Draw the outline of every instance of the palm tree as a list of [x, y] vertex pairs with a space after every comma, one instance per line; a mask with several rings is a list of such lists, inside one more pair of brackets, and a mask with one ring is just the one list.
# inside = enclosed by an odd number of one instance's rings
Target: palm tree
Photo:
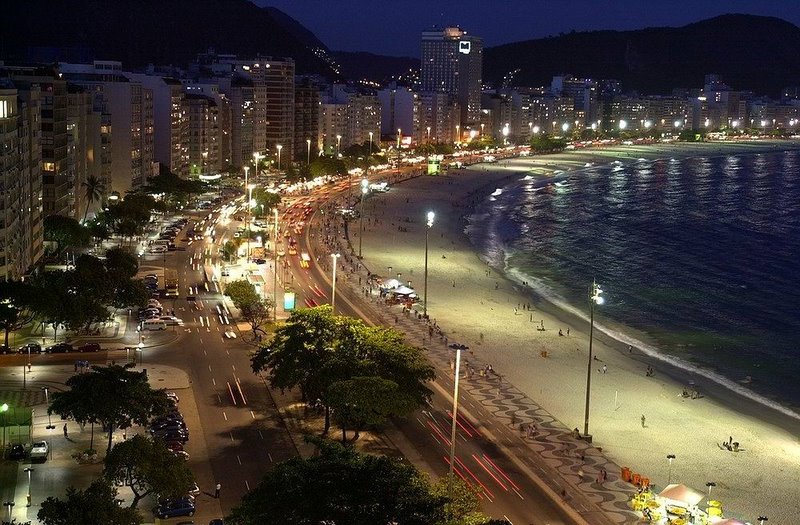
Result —
[[94, 175], [90, 175], [86, 180], [81, 183], [84, 190], [84, 197], [87, 202], [83, 220], [84, 224], [85, 223], [89, 208], [93, 202], [98, 201], [101, 199], [105, 190], [105, 183]]

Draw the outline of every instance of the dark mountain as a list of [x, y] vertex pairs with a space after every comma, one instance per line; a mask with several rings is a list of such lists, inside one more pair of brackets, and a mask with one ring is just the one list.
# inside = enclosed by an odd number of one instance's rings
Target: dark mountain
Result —
[[381, 82], [401, 76], [407, 76], [410, 69], [419, 70], [420, 60], [415, 58], [378, 55], [366, 52], [355, 52], [333, 51], [332, 55], [340, 68], [340, 72], [344, 77], [355, 80], [365, 79], [377, 82]]
[[271, 6], [267, 6], [262, 8], [267, 11], [273, 19], [277, 22], [296, 39], [307, 47], [313, 49], [317, 48], [327, 50], [327, 46], [316, 37], [316, 35], [291, 16], [279, 9]]
[[514, 85], [527, 86], [549, 85], [552, 75], [568, 73], [581, 77], [621, 80], [624, 90], [634, 89], [647, 94], [668, 93], [675, 87], [700, 87], [706, 73], [719, 73], [725, 82], [737, 90], [751, 90], [759, 94], [778, 95], [782, 87], [800, 84], [800, 28], [779, 18], [732, 14], [717, 17], [677, 28], [650, 28], [634, 31], [606, 31], [578, 32], [547, 38], [515, 43], [484, 49], [484, 81], [499, 85], [506, 73], [519, 69], [514, 79]]
[[8, 2], [0, 19], [0, 57], [21, 60], [46, 57], [50, 60], [75, 60], [72, 57], [119, 60], [128, 68], [137, 68], [149, 63], [184, 65], [200, 53], [212, 48], [221, 53], [233, 53], [245, 56], [259, 54], [277, 57], [291, 57], [295, 59], [298, 73], [313, 72], [325, 74], [332, 72], [327, 63], [315, 55], [305, 40], [297, 37], [297, 27], [284, 25], [285, 19], [273, 10], [263, 9], [246, 0], [26, 0]]

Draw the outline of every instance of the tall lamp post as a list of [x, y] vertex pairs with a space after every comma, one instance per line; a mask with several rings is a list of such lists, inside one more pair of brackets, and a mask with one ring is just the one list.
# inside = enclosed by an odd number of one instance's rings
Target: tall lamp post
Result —
[[668, 484], [671, 484], [672, 464], [676, 457], [674, 454], [668, 454], [666, 457], [668, 461], [669, 465], [668, 474]]
[[251, 227], [251, 219], [252, 197], [252, 193], [255, 186], [254, 184], [250, 184], [247, 188], [248, 192], [248, 199], [246, 205], [246, 217], [247, 225], [246, 223], [247, 239], [247, 260], [249, 264], [250, 258], [250, 249]]
[[273, 207], [274, 219], [274, 232], [273, 255], [274, 270], [273, 295], [273, 318], [276, 323], [277, 319], [277, 284], [278, 262], [277, 252], [278, 236], [278, 209]]
[[369, 154], [371, 157], [372, 153], [373, 136], [373, 132], [370, 131], [368, 134], [369, 136]]
[[435, 214], [432, 210], [427, 213], [427, 216], [425, 242], [424, 274], [424, 284], [423, 313], [423, 317], [427, 319], [427, 308], [428, 304], [427, 297], [428, 269], [428, 256], [429, 234], [430, 229], [434, 223]]
[[401, 128], [398, 128], [397, 131], [397, 147], [398, 151], [400, 149], [401, 137], [402, 135]]
[[3, 403], [0, 407], [0, 414], [2, 414], [3, 434], [3, 444], [2, 457], [5, 458], [6, 452], [6, 413], [10, 407], [7, 403]]
[[587, 372], [587, 381], [585, 407], [584, 436], [590, 442], [592, 437], [589, 434], [589, 412], [590, 404], [591, 378], [593, 355], [592, 351], [593, 335], [593, 326], [594, 308], [595, 304], [602, 304], [604, 300], [601, 296], [602, 291], [595, 281], [593, 280], [589, 295], [590, 303], [590, 327], [589, 350]]
[[364, 210], [363, 212], [364, 198], [369, 190], [368, 181], [365, 177], [361, 182], [361, 192], [360, 215], [360, 221], [359, 244], [359, 250], [358, 255], [359, 259], [362, 258], [362, 249], [363, 227], [363, 222]]
[[[245, 200], [248, 196], [249, 180], [248, 176], [249, 172], [249, 166], [244, 166], [245, 177], [244, 194]], [[249, 200], [245, 208], [246, 218], [246, 224], [249, 224]], [[250, 248], [249, 243], [249, 232], [248, 232], [246, 260], [249, 260], [249, 252]], [[255, 165], [257, 169], [257, 165], [258, 153], [254, 153]]]
[[140, 366], [143, 366], [143, 351], [144, 345], [141, 339], [137, 346], [137, 348], [140, 353]]
[[[51, 421], [51, 415], [49, 409], [48, 411], [48, 424], [45, 429], [51, 430], [55, 428]], [[49, 391], [48, 387], [44, 387], [41, 389], [43, 389], [45, 396], [46, 400], [46, 404], [49, 408]]]
[[339, 134], [336, 135], [337, 143], [337, 159], [340, 155], [340, 148], [341, 140], [342, 136]]
[[307, 166], [310, 165], [310, 155], [311, 143], [311, 139], [307, 139], [306, 141], [307, 145]]
[[23, 469], [27, 474], [28, 479], [27, 502], [27, 507], [31, 507], [31, 473], [35, 470], [31, 467], [27, 467]]
[[278, 171], [280, 171], [281, 167], [281, 151], [283, 146], [279, 144], [275, 146], [277, 149]]
[[456, 351], [455, 370], [453, 404], [452, 415], [451, 436], [450, 457], [449, 466], [450, 484], [452, 481], [455, 457], [456, 431], [458, 408], [459, 385], [460, 371], [460, 367], [461, 349], [457, 347]]
[[336, 287], [336, 270], [338, 259], [341, 254], [335, 253], [337, 254], [330, 254], [333, 260], [332, 279], [332, 297], [331, 302], [332, 314], [335, 314], [335, 309]]

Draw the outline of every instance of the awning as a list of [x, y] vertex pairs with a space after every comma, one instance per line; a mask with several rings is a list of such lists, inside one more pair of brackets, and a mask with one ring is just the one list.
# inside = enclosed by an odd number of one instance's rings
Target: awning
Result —
[[393, 293], [397, 295], [412, 295], [416, 292], [413, 289], [406, 286], [400, 286], [390, 291]]
[[394, 278], [393, 278], [384, 281], [381, 285], [382, 288], [387, 289], [393, 289], [402, 286], [402, 283], [398, 280]]
[[670, 484], [658, 494], [660, 497], [693, 506], [700, 502], [704, 498], [703, 494], [692, 489], [682, 484]]

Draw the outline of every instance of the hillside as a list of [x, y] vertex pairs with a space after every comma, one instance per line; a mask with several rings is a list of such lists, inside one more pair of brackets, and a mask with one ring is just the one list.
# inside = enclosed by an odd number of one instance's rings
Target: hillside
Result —
[[406, 76], [410, 69], [419, 70], [420, 62], [418, 58], [387, 56], [364, 52], [354, 52], [334, 51], [333, 55], [340, 68], [340, 72], [344, 77], [355, 80], [365, 79], [377, 82], [384, 82], [400, 76]]
[[[30, 57], [67, 60], [82, 59], [106, 59], [121, 60], [126, 68], [142, 67], [149, 63], [184, 65], [198, 53], [213, 47], [217, 52], [247, 55], [261, 54], [277, 57], [291, 57], [295, 59], [298, 73], [313, 72], [328, 74], [331, 68], [317, 57], [300, 37], [300, 28], [288, 26], [271, 9], [262, 9], [246, 0], [27, 0], [8, 3], [0, 20], [0, 57], [13, 60], [24, 60]], [[28, 47], [38, 48], [34, 54], [29, 54]]]
[[624, 90], [634, 89], [646, 93], [668, 93], [673, 87], [700, 87], [706, 73], [719, 73], [732, 88], [776, 96], [784, 86], [800, 84], [800, 28], [781, 19], [747, 15], [725, 15], [677, 28], [650, 28], [634, 31], [606, 31], [578, 32], [547, 38], [520, 42], [484, 49], [484, 81], [498, 85], [506, 73], [519, 68], [513, 84], [523, 86], [548, 85], [553, 75], [568, 73], [581, 77], [621, 80]]

